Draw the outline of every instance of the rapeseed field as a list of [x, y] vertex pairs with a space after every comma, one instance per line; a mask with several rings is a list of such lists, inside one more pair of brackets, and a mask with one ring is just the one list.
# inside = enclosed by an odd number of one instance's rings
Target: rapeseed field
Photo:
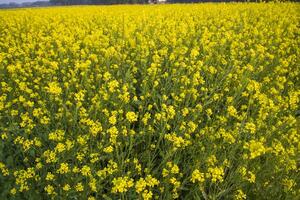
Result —
[[300, 189], [300, 107], [300, 5], [296, 3], [272, 3], [252, 4], [233, 3], [227, 4], [104, 6], [85, 6], [0, 10], [0, 199], [85, 199], [89, 200], [102, 199], [203, 199], [207, 200], [228, 199], [300, 199]]

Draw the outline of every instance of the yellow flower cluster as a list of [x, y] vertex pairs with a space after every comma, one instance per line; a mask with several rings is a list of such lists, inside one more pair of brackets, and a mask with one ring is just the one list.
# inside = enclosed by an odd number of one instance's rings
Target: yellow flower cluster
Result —
[[190, 141], [186, 140], [185, 140], [180, 136], [176, 136], [176, 134], [174, 133], [170, 134], [167, 134], [164, 136], [166, 140], [170, 141], [174, 147], [174, 149], [181, 148], [183, 148], [189, 145], [190, 143]]
[[244, 148], [249, 149], [250, 153], [249, 159], [253, 159], [266, 153], [266, 149], [263, 144], [263, 143], [259, 141], [252, 140], [244, 146], [246, 147]]
[[126, 113], [126, 118], [129, 122], [133, 122], [137, 121], [137, 115], [133, 112], [130, 112]]
[[202, 174], [197, 168], [196, 170], [194, 170], [192, 174], [191, 181], [193, 183], [200, 182], [198, 183], [203, 183], [205, 181], [205, 177], [203, 172]]
[[6, 168], [5, 163], [4, 165], [1, 161], [0, 164], [0, 169], [2, 173], [3, 176], [8, 176], [9, 174], [9, 170]]
[[223, 176], [224, 178], [224, 169], [221, 167], [215, 167], [213, 168], [212, 167], [208, 168], [207, 178], [208, 177], [209, 179], [210, 177], [213, 183], [214, 183], [218, 181], [222, 182], [224, 180]]
[[56, 95], [60, 95], [62, 91], [62, 90], [59, 86], [57, 82], [50, 82], [49, 84], [48, 82], [48, 87], [45, 87], [46, 90], [51, 94]]
[[[150, 175], [146, 175], [148, 176], [144, 179], [145, 178], [141, 178], [135, 183], [136, 192], [141, 194], [144, 200], [147, 200], [152, 199], [153, 194], [151, 190], [150, 189], [151, 188], [158, 185], [159, 183], [159, 181], [155, 178], [154, 178]], [[149, 189], [147, 189], [146, 189], [148, 185]]]
[[147, 5], [53, 7], [49, 8], [0, 10], [0, 199], [230, 199], [297, 199], [300, 195], [299, 158], [300, 152], [300, 41], [299, 3], [227, 4], [192, 4], [145, 6]]
[[127, 191], [132, 187], [133, 187], [134, 184], [133, 179], [126, 176], [125, 177], [121, 177], [115, 178], [112, 180], [113, 185], [112, 190], [113, 193], [122, 193]]

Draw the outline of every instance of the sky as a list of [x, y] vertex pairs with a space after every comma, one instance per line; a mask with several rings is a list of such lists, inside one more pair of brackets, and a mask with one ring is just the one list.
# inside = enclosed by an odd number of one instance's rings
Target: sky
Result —
[[[14, 2], [18, 3], [29, 2], [33, 2], [38, 0], [0, 0], [0, 4]], [[43, 1], [49, 1], [47, 0], [40, 0]]]

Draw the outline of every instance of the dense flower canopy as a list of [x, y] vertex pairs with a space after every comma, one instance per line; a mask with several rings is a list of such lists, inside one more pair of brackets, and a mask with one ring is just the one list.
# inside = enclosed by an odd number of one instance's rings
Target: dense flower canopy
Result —
[[0, 199], [190, 199], [295, 199], [300, 193], [299, 163], [300, 159], [299, 109], [300, 99], [300, 39], [299, 4], [216, 4], [137, 6], [104, 6], [66, 7], [35, 9], [0, 10]]

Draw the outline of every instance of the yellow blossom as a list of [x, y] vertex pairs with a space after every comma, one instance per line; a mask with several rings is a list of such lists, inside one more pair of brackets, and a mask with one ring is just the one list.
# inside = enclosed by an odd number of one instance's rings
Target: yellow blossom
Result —
[[133, 122], [137, 121], [137, 115], [133, 112], [129, 111], [131, 112], [127, 112], [126, 115], [126, 119], [130, 122], [132, 123]]
[[112, 189], [112, 193], [123, 193], [128, 191], [128, 189], [130, 189], [134, 184], [133, 179], [128, 177], [129, 176], [126, 176], [122, 177], [114, 178], [112, 181], [113, 185]]
[[56, 95], [60, 95], [62, 92], [62, 90], [57, 82], [50, 82], [49, 84], [48, 82], [48, 87], [46, 87], [47, 91], [51, 94]]
[[62, 189], [65, 191], [69, 191], [71, 188], [69, 184], [65, 184]]
[[67, 163], [62, 163], [61, 162], [60, 167], [57, 171], [58, 173], [63, 174], [70, 172], [69, 171], [69, 167]]

